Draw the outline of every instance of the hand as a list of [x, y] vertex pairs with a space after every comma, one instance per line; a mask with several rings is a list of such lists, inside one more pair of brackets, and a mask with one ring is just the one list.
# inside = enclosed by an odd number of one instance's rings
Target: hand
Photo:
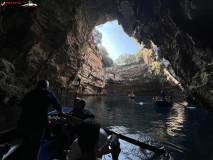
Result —
[[[119, 141], [117, 141], [118, 144], [116, 145], [113, 144], [111, 140], [111, 154], [112, 154], [112, 158], [113, 160], [118, 160], [119, 155], [121, 150], [120, 148], [120, 142]], [[118, 139], [117, 139], [118, 140]]]
[[60, 118], [57, 116], [52, 116], [54, 117], [49, 116], [48, 119], [50, 124], [53, 124], [57, 122]]
[[58, 111], [60, 116], [64, 117], [68, 117], [66, 116], [68, 115], [61, 110], [59, 111]]

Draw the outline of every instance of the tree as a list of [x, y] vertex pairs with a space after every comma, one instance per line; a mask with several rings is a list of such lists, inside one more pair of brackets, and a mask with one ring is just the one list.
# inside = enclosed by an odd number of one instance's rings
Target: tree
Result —
[[132, 64], [130, 63], [136, 62], [136, 57], [134, 55], [130, 54], [122, 54], [124, 55], [120, 55], [116, 60], [116, 64], [121, 65]]
[[94, 38], [94, 42], [96, 46], [101, 45], [102, 41], [102, 33], [98, 31], [98, 30], [94, 28], [92, 32]]
[[121, 55], [116, 59], [115, 63], [119, 65], [124, 65], [133, 63], [143, 60], [143, 49], [141, 49], [135, 54], [127, 54], [129, 53]]
[[137, 61], [139, 61], [143, 60], [143, 49], [139, 49], [136, 54], [134, 54], [135, 57]]
[[109, 53], [107, 51], [105, 47], [101, 46], [98, 47], [98, 48], [100, 55], [101, 53], [102, 58], [102, 62], [104, 67], [109, 67], [115, 64], [114, 63], [114, 62], [110, 56], [109, 58]]

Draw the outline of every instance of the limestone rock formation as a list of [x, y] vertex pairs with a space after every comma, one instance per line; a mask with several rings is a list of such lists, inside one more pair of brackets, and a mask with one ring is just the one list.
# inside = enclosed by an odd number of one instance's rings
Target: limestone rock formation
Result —
[[147, 48], [151, 47], [150, 39], [159, 47], [159, 56], [164, 58], [170, 62], [171, 67], [184, 89], [184, 93], [189, 101], [193, 102], [197, 106], [201, 106], [213, 112], [213, 96], [211, 91], [213, 90], [212, 57], [213, 46], [211, 42], [213, 35], [213, 24], [212, 20], [213, 16], [213, 6], [212, 1], [208, 0], [197, 1], [191, 0], [177, 1], [179, 0], [152, 0], [148, 1], [140, 0], [72, 0], [60, 2], [56, 0], [51, 1], [45, 0], [37, 0], [38, 7], [32, 8], [27, 8], [16, 5], [6, 5], [0, 8], [0, 46], [1, 50], [0, 57], [5, 59], [14, 66], [16, 84], [10, 85], [27, 88], [31, 88], [35, 84], [37, 80], [42, 78], [49, 79], [54, 90], [60, 92], [69, 92], [73, 90], [73, 85], [84, 62], [82, 55], [82, 50], [89, 40], [94, 27], [107, 21], [117, 19], [124, 29], [126, 33], [134, 37], [144, 44]]
[[101, 93], [102, 90], [105, 86], [105, 82], [104, 75], [102, 75], [102, 67], [103, 65], [101, 59], [102, 61], [102, 58], [100, 54], [96, 49], [95, 42], [94, 44], [93, 36], [91, 36], [91, 38], [88, 42], [85, 50], [83, 54], [83, 64], [81, 68], [78, 72], [76, 76], [81, 79], [81, 83], [79, 91], [82, 94], [86, 95], [90, 94], [95, 95]]
[[156, 61], [155, 60], [156, 57], [153, 58], [153, 51], [154, 50], [150, 49], [143, 48], [143, 60], [131, 64], [125, 65], [108, 67], [103, 70], [103, 74], [105, 78], [106, 84], [105, 89], [104, 87], [103, 93], [109, 94], [110, 93], [114, 94], [125, 95], [125, 96], [130, 92], [134, 92], [137, 96], [142, 95], [151, 95], [149, 96], [159, 95], [160, 91], [163, 90], [169, 95], [176, 97], [180, 97], [179, 96], [181, 92], [181, 88], [178, 84], [177, 80], [175, 80], [175, 79], [166, 68], [160, 70], [160, 67], [158, 72], [162, 72], [161, 73], [156, 74], [154, 68], [153, 70]]

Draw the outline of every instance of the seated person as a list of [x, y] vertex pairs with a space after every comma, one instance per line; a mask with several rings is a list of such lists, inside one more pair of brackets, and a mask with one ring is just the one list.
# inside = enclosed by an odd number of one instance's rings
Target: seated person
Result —
[[77, 97], [74, 102], [74, 107], [72, 112], [71, 115], [82, 120], [89, 118], [95, 118], [94, 113], [92, 110], [86, 107], [86, 102], [85, 100], [78, 97]]
[[[96, 160], [102, 157], [102, 155], [110, 153], [110, 151], [108, 147], [109, 143], [109, 141], [106, 134], [104, 130], [100, 128], [100, 125], [93, 119], [85, 119], [80, 125], [78, 129], [77, 136], [78, 134], [78, 139], [74, 141], [70, 148], [70, 150], [67, 156], [67, 160], [79, 160], [77, 159], [86, 160]], [[113, 159], [117, 159], [120, 152], [120, 146], [116, 147], [118, 148], [114, 148], [113, 157], [117, 157]]]
[[128, 97], [131, 97], [130, 91], [128, 94]]
[[161, 90], [160, 96], [162, 100], [165, 100], [166, 94], [162, 91]]
[[86, 107], [86, 102], [85, 100], [78, 97], [74, 100], [74, 104], [73, 111], [69, 114], [71, 114], [71, 118], [68, 126], [65, 128], [64, 129], [65, 136], [67, 137], [66, 143], [67, 143], [66, 147], [68, 150], [68, 148], [72, 143], [75, 140], [76, 136], [76, 129], [81, 122], [85, 119], [90, 118], [94, 119], [95, 117], [94, 113], [91, 109], [87, 108]]

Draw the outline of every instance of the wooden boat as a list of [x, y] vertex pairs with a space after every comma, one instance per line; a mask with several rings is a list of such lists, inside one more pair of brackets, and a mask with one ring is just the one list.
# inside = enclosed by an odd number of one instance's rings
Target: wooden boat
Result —
[[169, 98], [161, 99], [163, 98], [156, 96], [158, 97], [154, 97], [153, 100], [152, 100], [155, 105], [161, 107], [171, 107], [173, 104], [172, 100], [168, 99]]
[[[0, 147], [0, 158], [3, 160], [21, 160], [21, 153], [22, 149], [21, 142], [21, 137], [18, 133], [17, 129], [15, 128], [7, 131], [1, 132], [0, 133], [0, 144], [8, 143], [11, 144], [5, 152], [4, 154], [1, 149]], [[60, 135], [61, 132], [60, 127], [56, 128], [58, 132], [56, 137], [54, 138], [49, 139], [45, 141], [41, 144], [40, 152], [38, 160], [51, 160], [55, 158], [61, 159], [62, 156], [63, 158], [63, 152], [62, 148], [64, 148], [63, 143], [61, 143], [63, 140], [63, 136], [65, 135]], [[159, 154], [165, 154], [168, 152], [167, 151], [144, 143], [125, 136], [120, 134], [118, 134], [107, 129], [104, 130], [109, 134], [116, 134], [122, 139], [128, 142], [152, 151]], [[73, 107], [68, 106], [70, 107], [65, 107], [63, 108], [63, 112], [68, 113], [72, 111]], [[58, 115], [58, 111], [56, 111], [49, 112], [48, 116], [54, 116]], [[58, 124], [61, 125], [61, 123]]]
[[[16, 128], [14, 128], [0, 133], [0, 144], [2, 144], [0, 148], [0, 159], [5, 160], [20, 160], [21, 158], [21, 152], [22, 148], [21, 143], [21, 137], [18, 132]], [[62, 151], [63, 147], [64, 147], [62, 142], [61, 139], [63, 139], [63, 135], [61, 133], [61, 126], [60, 128], [61, 123], [59, 122], [55, 128], [54, 133], [57, 133], [57, 136], [53, 138], [49, 138], [44, 141], [41, 145], [40, 151], [39, 160], [52, 160], [53, 158], [57, 158], [62, 156], [63, 150]], [[69, 107], [62, 108], [65, 113], [69, 113], [74, 108], [69, 106]], [[58, 112], [57, 111], [53, 111], [48, 113], [49, 116], [54, 116], [58, 115]], [[9, 144], [9, 146], [4, 146], [4, 144]]]

